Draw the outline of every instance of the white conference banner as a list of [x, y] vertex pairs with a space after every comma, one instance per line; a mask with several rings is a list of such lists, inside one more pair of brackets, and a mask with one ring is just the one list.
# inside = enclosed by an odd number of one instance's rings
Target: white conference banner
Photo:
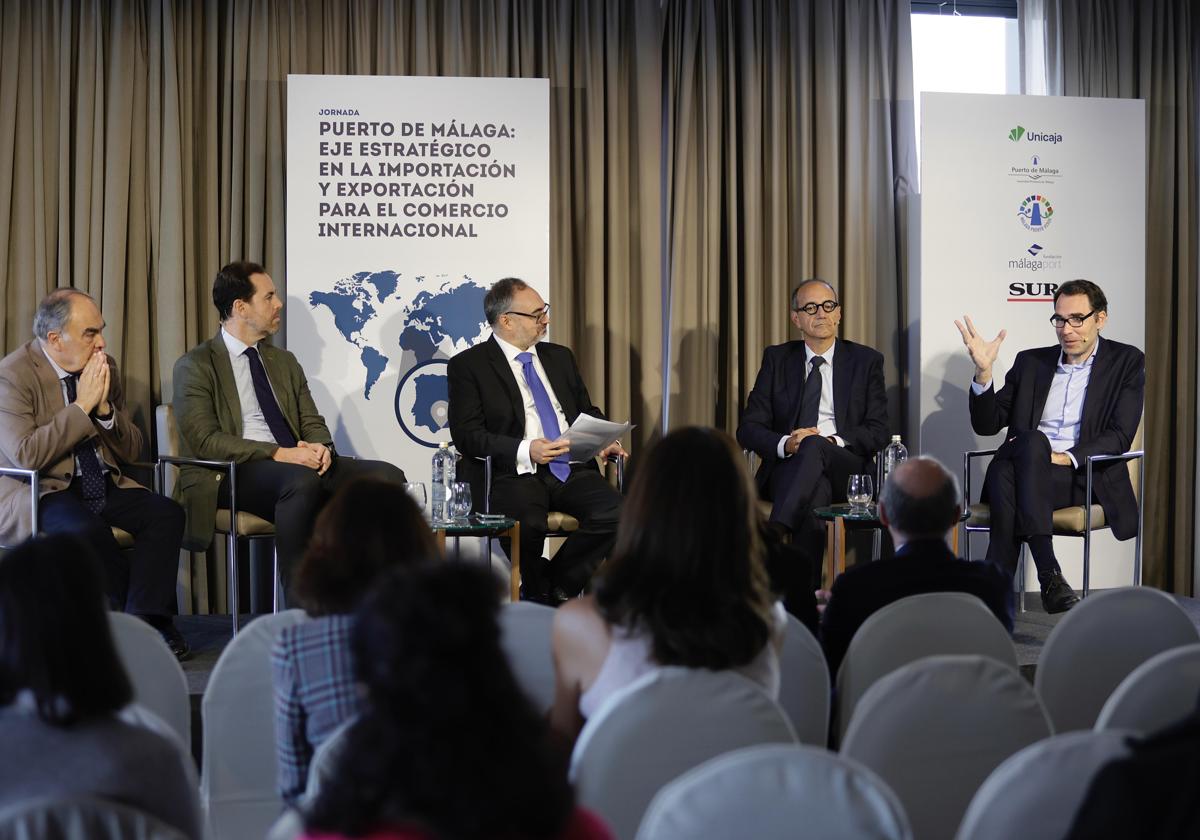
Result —
[[[929, 93], [923, 95], [920, 271], [910, 290], [910, 311], [914, 313], [911, 381], [920, 422], [918, 447], [961, 474], [963, 451], [997, 447], [1003, 436], [980, 438], [971, 431], [967, 395], [974, 369], [953, 322], [968, 314], [987, 339], [1007, 329], [994, 374], [999, 384], [1018, 350], [1055, 344], [1052, 295], [1059, 284], [1079, 277], [1096, 282], [1109, 299], [1104, 337], [1145, 347], [1145, 112], [1141, 100]], [[1133, 541], [1118, 542], [1105, 530], [1093, 537], [1092, 587], [1127, 585], [1132, 579]], [[1056, 537], [1054, 547], [1070, 583], [1081, 584], [1082, 540]], [[983, 557], [987, 535], [974, 537], [972, 556]], [[1027, 563], [1027, 587], [1037, 589], [1032, 563]], [[975, 473], [972, 490], [977, 502], [983, 471]]]
[[289, 75], [288, 80], [287, 171], [287, 345], [304, 367], [318, 408], [327, 419], [339, 452], [394, 462], [414, 481], [428, 481], [432, 450], [448, 439], [446, 366], [448, 358], [491, 335], [482, 310], [485, 291], [497, 278], [519, 276], [549, 299], [549, 83], [543, 79]]

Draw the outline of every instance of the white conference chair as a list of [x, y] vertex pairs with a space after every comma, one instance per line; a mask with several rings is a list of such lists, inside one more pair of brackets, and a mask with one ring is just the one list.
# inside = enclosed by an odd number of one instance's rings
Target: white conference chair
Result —
[[1165, 651], [1152, 657], [1133, 670], [1111, 694], [1098, 715], [1094, 729], [1132, 731], [1142, 735], [1149, 735], [1174, 724], [1196, 709], [1200, 698], [1200, 644], [1193, 644]]
[[794, 745], [767, 745], [737, 750], [712, 759], [678, 777], [660, 790], [649, 806], [637, 834], [637, 840], [723, 840], [748, 836], [757, 840], [791, 840], [799, 836], [828, 840], [908, 840], [913, 837], [899, 799], [876, 774], [859, 764], [822, 748]]
[[1051, 735], [1048, 717], [1034, 692], [1015, 668], [984, 655], [931, 656], [904, 666], [877, 681], [860, 700], [844, 739], [840, 753], [869, 767], [898, 795], [917, 838], [952, 838], [977, 788], [1002, 761], [1030, 744]]
[[141, 810], [119, 802], [86, 796], [57, 796], [50, 798], [16, 803], [0, 810], [0, 840], [195, 840], [180, 830]]
[[1017, 665], [1016, 653], [1009, 634], [984, 603], [974, 595], [958, 592], [934, 592], [905, 597], [875, 612], [861, 626], [853, 637], [838, 671], [835, 719], [837, 734], [843, 736], [861, 698], [878, 679], [902, 666], [927, 656], [961, 654], [977, 654], [991, 657], [1016, 669]]
[[117, 651], [133, 685], [135, 702], [153, 712], [174, 731], [182, 743], [190, 748], [191, 740], [191, 709], [186, 677], [180, 664], [156, 630], [137, 617], [122, 613], [109, 612], [109, 621]]
[[811, 632], [792, 615], [788, 614], [783, 647], [779, 654], [780, 674], [779, 704], [787, 714], [800, 743], [823, 747], [827, 743], [831, 700], [829, 671], [822, 648]]
[[283, 628], [309, 619], [302, 610], [293, 609], [255, 619], [231, 640], [216, 663], [201, 705], [203, 736], [201, 799], [210, 840], [234, 840], [264, 836], [284, 807], [276, 787], [276, 753], [274, 719], [274, 700], [270, 655], [274, 642]]
[[555, 676], [551, 647], [551, 631], [555, 610], [545, 605], [521, 601], [503, 604], [500, 609], [501, 645], [518, 684], [535, 705], [539, 712], [544, 713], [551, 707], [554, 698]]
[[667, 667], [648, 673], [613, 695], [584, 726], [571, 757], [570, 776], [575, 785], [578, 802], [603, 817], [618, 840], [632, 840], [649, 802], [660, 788], [680, 774], [720, 754], [743, 747], [769, 743], [795, 743], [795, 735], [782, 708], [754, 683], [735, 672]]
[[1126, 587], [1097, 593], [1081, 602], [1061, 619], [1049, 635], [1038, 660], [1034, 685], [1050, 716], [1056, 732], [1093, 728], [1102, 707], [1115, 689], [1134, 669], [1155, 655], [1166, 650], [1200, 642], [1200, 634], [1182, 608], [1166, 593], [1147, 587]]
[[1127, 733], [1081, 731], [1058, 735], [1036, 742], [1008, 758], [993, 771], [972, 799], [957, 833], [957, 840], [1057, 840], [1066, 835], [1096, 773], [1108, 762], [1128, 754]]

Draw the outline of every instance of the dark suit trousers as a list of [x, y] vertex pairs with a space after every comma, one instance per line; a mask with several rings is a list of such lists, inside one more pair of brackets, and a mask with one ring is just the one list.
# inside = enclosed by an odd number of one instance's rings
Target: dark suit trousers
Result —
[[[987, 469], [984, 484], [984, 498], [990, 506], [990, 532], [987, 559], [1011, 577], [1015, 573], [1022, 540], [1029, 537], [1051, 535], [1053, 509], [1083, 504], [1086, 493], [1086, 478], [1082, 470], [1077, 471], [1070, 467], [1050, 463], [1052, 451], [1048, 438], [1039, 430], [1030, 430], [1017, 433], [999, 447]], [[1039, 567], [1041, 573], [1053, 571]]]
[[[521, 575], [527, 592], [539, 594], [554, 585], [571, 597], [581, 591], [609, 552], [615, 540], [621, 496], [596, 469], [574, 464], [566, 482], [561, 482], [542, 464], [534, 474], [504, 476], [494, 479], [491, 491], [491, 510], [519, 519], [521, 535]], [[567, 513], [580, 520], [580, 528], [567, 538], [548, 569], [542, 554], [547, 527], [547, 516], [550, 509]]]
[[769, 521], [783, 525], [793, 532], [793, 542], [811, 557], [818, 568], [824, 551], [824, 530], [810, 512], [815, 508], [846, 500], [847, 477], [870, 467], [862, 457], [819, 436], [813, 435], [804, 439], [793, 456], [776, 463], [769, 477], [768, 486], [773, 505]]
[[[175, 589], [184, 522], [183, 508], [171, 499], [142, 488], [117, 488], [109, 477], [105, 506], [98, 515], [83, 505], [78, 477], [66, 490], [45, 495], [39, 502], [39, 525], [44, 533], [69, 533], [80, 537], [92, 546], [103, 564], [107, 592], [113, 605], [130, 613], [141, 615], [168, 616], [175, 614]], [[120, 549], [110, 530], [113, 525], [134, 535], [134, 546], [127, 554]]]
[[[278, 462], [268, 459], [251, 461], [237, 466], [237, 501], [239, 510], [252, 513], [275, 524], [276, 534], [275, 539], [281, 580], [286, 594], [293, 573], [305, 551], [317, 516], [323, 506], [342, 485], [355, 478], [369, 477], [397, 483], [405, 483], [405, 475], [398, 467], [386, 462], [336, 457], [323, 476], [305, 466]], [[228, 485], [223, 483], [218, 496], [218, 505], [226, 508], [229, 503]]]

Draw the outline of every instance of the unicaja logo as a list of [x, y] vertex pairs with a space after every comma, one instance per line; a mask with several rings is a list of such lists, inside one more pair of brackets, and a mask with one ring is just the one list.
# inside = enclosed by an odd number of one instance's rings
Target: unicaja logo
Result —
[[1012, 142], [1019, 142], [1025, 131], [1025, 127], [1018, 125], [1009, 132], [1008, 137]]

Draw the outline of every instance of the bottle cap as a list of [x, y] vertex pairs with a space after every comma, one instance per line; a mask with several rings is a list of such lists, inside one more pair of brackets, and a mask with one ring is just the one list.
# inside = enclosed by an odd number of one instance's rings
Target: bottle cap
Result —
[[891, 437], [893, 442], [900, 442], [901, 440], [901, 435], [897, 434], [896, 434]]

